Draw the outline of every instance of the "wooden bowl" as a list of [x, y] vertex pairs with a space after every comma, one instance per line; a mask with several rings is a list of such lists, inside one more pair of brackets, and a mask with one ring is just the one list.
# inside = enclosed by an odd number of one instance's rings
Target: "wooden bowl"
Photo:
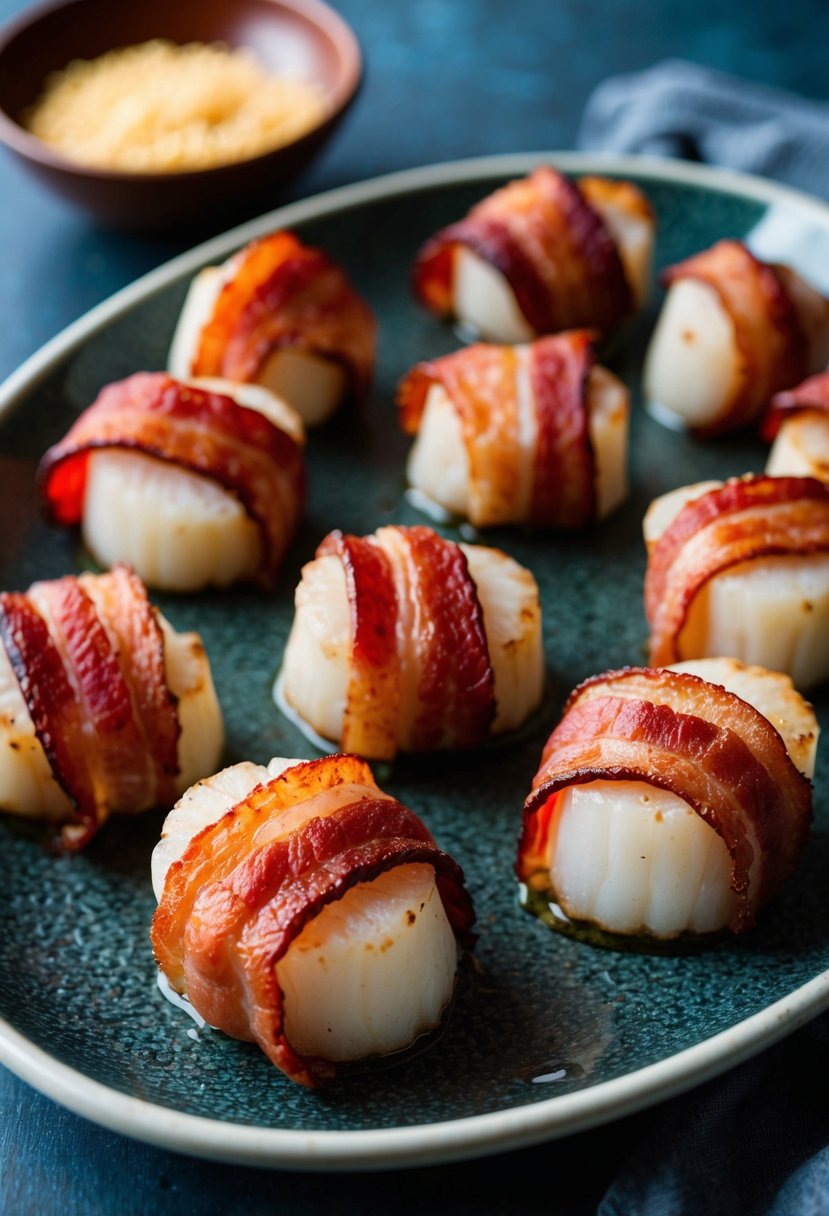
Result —
[[[321, 0], [144, 0], [121, 3], [116, 0], [60, 0], [28, 9], [0, 31], [0, 138], [32, 173], [67, 198], [113, 226], [149, 229], [168, 228], [261, 206], [275, 206], [274, 190], [301, 171], [329, 138], [357, 93], [362, 67], [359, 45], [350, 27]], [[114, 48], [163, 37], [177, 43], [222, 41], [232, 48], [248, 46], [267, 70], [277, 73], [288, 69], [322, 85], [328, 98], [327, 110], [317, 126], [293, 142], [250, 159], [204, 170], [146, 173], [112, 171], [73, 162], [24, 130], [20, 116], [41, 92], [46, 76], [77, 58], [92, 59]]]

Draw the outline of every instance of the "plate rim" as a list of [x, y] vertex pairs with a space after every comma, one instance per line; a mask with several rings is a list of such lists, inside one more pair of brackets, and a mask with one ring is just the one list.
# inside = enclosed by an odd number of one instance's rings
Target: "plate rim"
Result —
[[[350, 1131], [267, 1128], [193, 1115], [117, 1091], [56, 1059], [0, 1017], [0, 1062], [26, 1083], [77, 1114], [107, 1128], [161, 1148], [230, 1163], [302, 1170], [350, 1170], [398, 1168], [457, 1161], [527, 1146], [609, 1122], [684, 1092], [726, 1071], [794, 1032], [829, 1007], [829, 968], [773, 1004], [713, 1036], [643, 1068], [575, 1092], [516, 1107], [434, 1123]], [[610, 153], [538, 151], [469, 158], [398, 171], [330, 190], [279, 207], [207, 240], [136, 279], [82, 315], [33, 353], [0, 386], [0, 421], [4, 420], [59, 362], [138, 303], [277, 226], [287, 227], [414, 191], [490, 178], [524, 175], [540, 163], [550, 163], [566, 173], [604, 173], [698, 186], [767, 203], [795, 206], [829, 230], [829, 204], [791, 187], [741, 172], [662, 158]]]

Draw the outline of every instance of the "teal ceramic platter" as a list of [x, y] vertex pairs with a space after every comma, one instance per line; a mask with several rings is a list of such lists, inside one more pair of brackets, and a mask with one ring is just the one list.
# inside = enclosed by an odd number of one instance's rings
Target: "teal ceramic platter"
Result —
[[[631, 443], [632, 495], [621, 511], [587, 535], [565, 538], [502, 530], [486, 536], [532, 569], [541, 585], [550, 689], [541, 713], [519, 739], [476, 754], [404, 762], [377, 773], [382, 786], [422, 815], [441, 845], [462, 863], [477, 907], [479, 938], [475, 961], [464, 966], [449, 1029], [431, 1050], [395, 1068], [349, 1078], [324, 1092], [308, 1092], [282, 1077], [256, 1048], [198, 1027], [158, 992], [147, 933], [154, 905], [148, 863], [163, 816], [111, 822], [82, 856], [57, 857], [46, 851], [38, 831], [7, 816], [0, 823], [4, 876], [0, 896], [0, 1059], [25, 1080], [75, 1111], [128, 1135], [204, 1157], [301, 1169], [389, 1167], [469, 1157], [564, 1135], [620, 1116], [699, 1083], [769, 1045], [829, 1006], [829, 781], [819, 752], [814, 829], [798, 872], [752, 933], [690, 955], [661, 957], [603, 951], [553, 933], [519, 908], [512, 867], [522, 802], [565, 696], [578, 681], [601, 670], [643, 660], [641, 515], [654, 495], [686, 482], [762, 469], [766, 452], [750, 437], [705, 445], [668, 431], [642, 412], [637, 376], [660, 296], [656, 291], [650, 312], [605, 361], [632, 386], [636, 404]], [[310, 499], [305, 521], [275, 591], [153, 597], [177, 628], [200, 630], [210, 657], [227, 727], [227, 761], [314, 756], [313, 747], [272, 704], [271, 688], [293, 612], [293, 590], [301, 567], [330, 528], [365, 533], [384, 523], [425, 521], [405, 495], [403, 468], [408, 442], [397, 427], [393, 401], [396, 382], [414, 361], [453, 350], [457, 336], [417, 308], [408, 288], [408, 266], [421, 241], [500, 183], [547, 159], [569, 173], [598, 172], [632, 178], [646, 191], [659, 217], [659, 267], [727, 236], [748, 239], [761, 255], [795, 264], [829, 291], [829, 208], [767, 183], [692, 166], [629, 159], [551, 155], [489, 159], [404, 173], [292, 205], [209, 243], [143, 279], [70, 327], [8, 380], [0, 395], [0, 586], [8, 590], [77, 570], [83, 559], [75, 536], [44, 524], [31, 485], [37, 459], [105, 383], [141, 369], [161, 368], [189, 278], [254, 236], [287, 225], [340, 260], [380, 317], [380, 356], [373, 394], [365, 409], [345, 413], [309, 439]], [[826, 696], [815, 702], [826, 724]]]

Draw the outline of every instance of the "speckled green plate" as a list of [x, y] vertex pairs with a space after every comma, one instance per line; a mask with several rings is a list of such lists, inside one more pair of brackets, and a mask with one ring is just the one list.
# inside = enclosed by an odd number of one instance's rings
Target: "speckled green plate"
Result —
[[[52, 857], [31, 828], [9, 819], [0, 822], [4, 874], [0, 903], [0, 1057], [15, 1073], [77, 1112], [146, 1141], [213, 1158], [300, 1168], [366, 1168], [460, 1158], [538, 1141], [606, 1121], [696, 1084], [768, 1045], [829, 1005], [829, 781], [818, 777], [816, 824], [798, 873], [751, 934], [682, 958], [607, 953], [556, 935], [519, 909], [512, 867], [520, 810], [544, 742], [569, 688], [588, 674], [643, 658], [641, 515], [652, 496], [680, 483], [762, 468], [765, 453], [745, 438], [706, 446], [666, 431], [637, 408], [632, 434], [632, 497], [621, 512], [592, 533], [574, 540], [497, 531], [488, 537], [533, 569], [541, 585], [552, 690], [539, 719], [518, 741], [459, 759], [409, 762], [380, 774], [385, 787], [423, 816], [442, 845], [462, 862], [477, 906], [480, 934], [476, 965], [465, 967], [448, 1032], [430, 1051], [399, 1067], [347, 1079], [325, 1092], [307, 1092], [283, 1078], [256, 1048], [201, 1029], [158, 992], [147, 932], [154, 905], [147, 868], [162, 816], [112, 822], [81, 857]], [[408, 267], [421, 240], [495, 186], [546, 158], [575, 173], [600, 171], [631, 177], [643, 186], [660, 216], [659, 265], [688, 254], [722, 236], [748, 237], [762, 254], [798, 263], [829, 289], [829, 208], [759, 181], [671, 163], [563, 155], [468, 162], [398, 175], [290, 206], [204, 246], [140, 281], [72, 326], [15, 374], [0, 392], [0, 587], [15, 588], [78, 569], [77, 538], [43, 525], [31, 487], [36, 460], [107, 381], [162, 364], [191, 273], [260, 233], [288, 224], [341, 259], [381, 319], [380, 359], [373, 399], [363, 411], [340, 418], [310, 441], [311, 497], [305, 522], [276, 591], [157, 598], [177, 628], [199, 628], [208, 649], [227, 722], [228, 760], [313, 755], [307, 742], [274, 707], [269, 694], [292, 613], [292, 593], [301, 565], [332, 526], [357, 532], [420, 518], [405, 497], [402, 472], [407, 442], [397, 428], [393, 403], [395, 382], [415, 360], [452, 350], [455, 336], [419, 310], [408, 293]], [[653, 311], [609, 361], [634, 387]]]

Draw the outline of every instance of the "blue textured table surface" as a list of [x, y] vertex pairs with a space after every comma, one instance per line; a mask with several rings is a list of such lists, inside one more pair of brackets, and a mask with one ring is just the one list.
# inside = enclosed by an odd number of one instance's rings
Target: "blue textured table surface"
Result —
[[[367, 61], [366, 85], [327, 153], [278, 203], [405, 167], [490, 153], [573, 147], [583, 107], [593, 87], [610, 74], [641, 69], [666, 56], [682, 57], [818, 98], [829, 97], [824, 51], [829, 42], [829, 11], [824, 0], [727, 6], [712, 0], [515, 0], [508, 6], [493, 0], [340, 0], [336, 6], [357, 30]], [[559, 1142], [468, 1165], [362, 1176], [285, 1174], [206, 1163], [158, 1150], [108, 1132], [58, 1107], [0, 1068], [0, 1213], [169, 1213], [272, 1212], [294, 1215], [322, 1212], [471, 1213], [592, 1213], [621, 1164], [647, 1127], [659, 1126], [659, 1110]], [[113, 292], [195, 242], [136, 237], [105, 231], [30, 180], [7, 154], [0, 159], [0, 295], [4, 322], [0, 331], [0, 380], [64, 326]], [[0, 0], [0, 22], [25, 7], [16, 0]], [[800, 1067], [803, 1049], [794, 1043], [785, 1058], [793, 1069]]]

